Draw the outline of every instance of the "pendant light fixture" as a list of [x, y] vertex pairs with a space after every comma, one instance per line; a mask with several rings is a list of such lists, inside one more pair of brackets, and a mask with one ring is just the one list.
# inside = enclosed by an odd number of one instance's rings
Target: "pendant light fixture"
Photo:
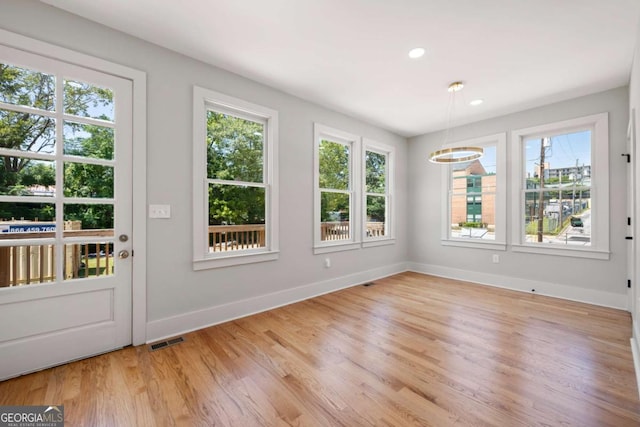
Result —
[[[429, 156], [429, 161], [433, 163], [446, 164], [468, 162], [482, 157], [483, 153], [483, 149], [479, 147], [460, 146], [462, 147], [455, 147], [445, 148], [432, 152]], [[443, 146], [447, 145], [450, 131], [452, 127], [452, 120], [455, 107], [455, 94], [464, 88], [464, 84], [460, 80], [452, 83], [447, 87], [450, 94], [449, 101], [449, 105], [447, 113], [447, 126]]]

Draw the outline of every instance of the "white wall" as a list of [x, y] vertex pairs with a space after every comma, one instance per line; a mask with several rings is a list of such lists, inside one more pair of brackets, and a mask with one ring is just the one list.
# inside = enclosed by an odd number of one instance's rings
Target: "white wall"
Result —
[[[625, 164], [621, 154], [625, 152], [626, 133], [628, 118], [628, 87], [613, 90], [464, 126], [455, 130], [455, 139], [461, 140], [504, 132], [609, 111], [610, 172], [611, 256], [607, 261], [512, 252], [508, 246], [506, 252], [445, 246], [440, 245], [441, 221], [441, 193], [444, 184], [441, 180], [441, 165], [429, 164], [426, 156], [441, 145], [444, 139], [441, 132], [416, 137], [409, 140], [409, 209], [410, 215], [409, 256], [414, 270], [528, 291], [534, 288], [539, 293], [623, 308], [627, 307], [625, 226], [626, 216], [625, 190], [626, 186]], [[516, 212], [510, 208], [510, 189], [507, 193], [507, 219], [513, 218]], [[500, 253], [500, 264], [492, 263], [492, 253]], [[508, 160], [510, 155], [510, 134], [508, 134]]]
[[[147, 265], [148, 341], [162, 337], [334, 289], [402, 270], [407, 256], [406, 221], [406, 140], [389, 132], [265, 86], [34, 1], [3, 0], [0, 4], [0, 28], [145, 71], [148, 78], [147, 94], [148, 116], [147, 203], [171, 205], [172, 218], [168, 220], [147, 220]], [[191, 198], [192, 88], [194, 84], [278, 110], [280, 122], [280, 260], [273, 262], [195, 272], [192, 268], [192, 202]], [[312, 253], [313, 235], [313, 125], [315, 121], [397, 147], [397, 244], [316, 256]], [[330, 270], [323, 267], [323, 261], [328, 255], [332, 261]]]

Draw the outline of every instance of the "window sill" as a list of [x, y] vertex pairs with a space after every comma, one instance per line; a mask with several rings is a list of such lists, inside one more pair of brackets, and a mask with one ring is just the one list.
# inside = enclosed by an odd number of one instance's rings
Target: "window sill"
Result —
[[459, 239], [441, 239], [441, 245], [444, 246], [460, 247], [482, 249], [504, 251], [506, 251], [506, 244], [502, 242], [490, 241], [467, 240]]
[[360, 249], [361, 245], [360, 243], [348, 242], [350, 243], [333, 244], [329, 245], [317, 246], [314, 247], [314, 254], [321, 254], [334, 252], [345, 251], [351, 250]]
[[271, 251], [269, 252], [250, 253], [229, 255], [221, 257], [197, 259], [193, 261], [193, 270], [195, 271], [240, 265], [278, 260], [279, 256], [279, 251]]
[[393, 238], [382, 238], [378, 239], [375, 239], [367, 240], [362, 243], [362, 247], [364, 248], [382, 246], [388, 245], [392, 245], [396, 243], [396, 240]]
[[608, 251], [592, 249], [585, 249], [577, 247], [572, 248], [570, 247], [559, 247], [540, 244], [541, 245], [532, 245], [512, 244], [512, 252], [533, 253], [547, 255], [594, 259], [605, 260], [609, 260], [610, 256], [610, 252]]

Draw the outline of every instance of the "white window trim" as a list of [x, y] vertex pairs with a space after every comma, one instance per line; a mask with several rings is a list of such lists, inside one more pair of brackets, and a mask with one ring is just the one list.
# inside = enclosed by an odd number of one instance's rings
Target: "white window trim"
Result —
[[442, 193], [441, 205], [442, 211], [441, 245], [472, 248], [506, 251], [507, 234], [506, 217], [507, 172], [506, 167], [506, 132], [490, 135], [457, 142], [442, 148], [449, 148], [457, 146], [476, 146], [480, 147], [494, 145], [496, 146], [496, 172], [495, 223], [495, 240], [489, 241], [471, 241], [461, 238], [451, 237], [451, 200], [451, 166], [443, 166], [441, 174], [443, 185], [445, 189]]
[[[512, 200], [514, 212], [512, 226], [512, 251], [517, 252], [523, 252], [608, 260], [610, 255], [609, 237], [609, 147], [608, 112], [512, 131]], [[536, 243], [526, 243], [525, 239], [523, 219], [524, 193], [522, 186], [525, 174], [523, 143], [524, 139], [548, 137], [564, 132], [571, 132], [585, 129], [592, 129], [591, 166], [592, 175], [591, 188], [591, 193], [596, 202], [592, 204], [592, 225], [591, 246], [587, 248], [578, 246], [562, 246], [554, 244]]]
[[[193, 92], [193, 270], [199, 270], [275, 260], [279, 257], [278, 172], [278, 112], [272, 109], [194, 85]], [[239, 117], [264, 120], [266, 124], [264, 151], [264, 182], [260, 185], [265, 187], [265, 227], [267, 239], [265, 248], [230, 252], [222, 252], [213, 254], [208, 252], [208, 184], [206, 158], [206, 126], [208, 109], [227, 112]]]
[[[361, 226], [363, 239], [362, 247], [372, 247], [393, 244], [395, 243], [395, 223], [394, 219], [395, 211], [395, 147], [377, 142], [367, 138], [363, 138], [361, 178], [362, 186], [362, 222]], [[382, 154], [386, 156], [386, 165], [385, 172], [386, 176], [385, 189], [386, 204], [385, 221], [386, 231], [385, 236], [379, 237], [367, 237], [366, 232], [367, 213], [366, 208], [367, 199], [366, 182], [366, 151]], [[383, 193], [378, 194], [383, 196]]]
[[[359, 249], [361, 245], [362, 227], [359, 226], [362, 205], [360, 200], [361, 176], [361, 137], [318, 123], [314, 123], [314, 238], [314, 254]], [[321, 138], [344, 144], [350, 147], [350, 169], [349, 173], [350, 179], [349, 185], [350, 199], [350, 225], [351, 239], [340, 241], [321, 241], [321, 193], [319, 185], [320, 180], [319, 161], [319, 148]]]

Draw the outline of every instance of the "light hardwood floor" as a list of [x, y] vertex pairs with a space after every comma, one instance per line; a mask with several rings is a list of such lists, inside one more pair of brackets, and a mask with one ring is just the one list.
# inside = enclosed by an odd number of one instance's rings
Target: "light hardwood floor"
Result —
[[405, 272], [376, 282], [372, 287], [359, 286], [184, 335], [184, 343], [150, 353], [146, 346], [132, 347], [0, 383], [0, 405], [35, 404], [65, 404], [66, 426], [169, 426], [173, 425], [194, 426], [411, 426], [640, 426], [640, 408], [629, 340], [631, 335], [630, 314], [621, 311]]

